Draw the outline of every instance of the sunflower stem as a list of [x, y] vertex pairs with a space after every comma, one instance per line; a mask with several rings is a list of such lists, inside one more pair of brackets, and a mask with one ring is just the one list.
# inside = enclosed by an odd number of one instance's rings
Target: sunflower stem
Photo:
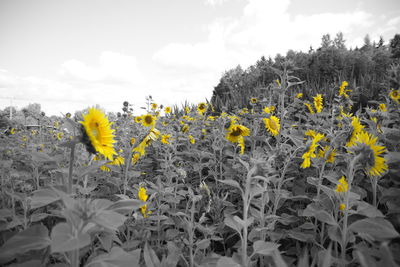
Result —
[[373, 201], [373, 206], [376, 207], [377, 207], [377, 179], [376, 177], [372, 177], [371, 180], [372, 185]]
[[69, 164], [68, 184], [68, 193], [70, 194], [72, 193], [73, 181], [73, 168], [74, 160], [75, 148], [76, 144], [74, 142], [71, 147], [70, 159]]

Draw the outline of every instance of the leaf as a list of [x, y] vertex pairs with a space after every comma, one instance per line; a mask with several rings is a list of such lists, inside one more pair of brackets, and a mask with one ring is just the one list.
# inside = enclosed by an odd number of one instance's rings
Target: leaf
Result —
[[227, 257], [223, 256], [225, 257], [221, 257], [217, 262], [216, 267], [240, 267], [241, 265], [233, 260], [232, 258]]
[[356, 221], [349, 226], [348, 230], [360, 234], [367, 234], [376, 240], [381, 240], [390, 239], [394, 238], [399, 237], [399, 233], [395, 230], [392, 224], [388, 221], [382, 218], [376, 217], [378, 218], [368, 218]]
[[113, 247], [109, 253], [102, 254], [92, 259], [87, 263], [86, 267], [132, 267], [139, 266], [140, 254], [140, 249], [136, 250], [132, 253], [125, 252], [122, 248], [118, 247]]
[[303, 212], [303, 215], [301, 216], [310, 216], [314, 217], [323, 222], [332, 225], [337, 225], [337, 223], [333, 216], [325, 210], [321, 209], [319, 209], [312, 203], [313, 204], [309, 204]]
[[147, 267], [159, 267], [160, 265], [160, 261], [157, 256], [153, 249], [150, 246], [149, 248], [147, 241], [144, 247], [144, 259]]
[[51, 234], [51, 249], [52, 253], [57, 252], [66, 252], [81, 248], [86, 246], [90, 244], [90, 236], [86, 233], [76, 233], [75, 235], [71, 225], [67, 223], [60, 223], [53, 227]]
[[103, 210], [99, 212], [90, 220], [94, 223], [111, 231], [117, 231], [119, 227], [123, 225], [126, 219], [126, 217], [125, 216], [115, 212], [113, 211]]
[[384, 217], [384, 216], [381, 211], [379, 211], [376, 207], [365, 202], [359, 202], [357, 205], [357, 209], [356, 214], [363, 215], [371, 218], [378, 217]]
[[231, 228], [238, 232], [240, 236], [241, 234], [241, 230], [243, 227], [243, 225], [234, 220], [233, 217], [228, 215], [228, 216], [225, 217], [224, 221], [225, 225], [226, 225]]
[[44, 225], [38, 224], [27, 228], [27, 229], [16, 234], [6, 241], [0, 249], [0, 262], [7, 262], [15, 258], [19, 255], [23, 254], [31, 250], [38, 250], [46, 248], [50, 245], [50, 240], [48, 234], [48, 230]]
[[241, 187], [237, 181], [230, 179], [226, 179], [228, 180], [218, 180], [219, 182], [232, 186], [238, 188], [242, 193], [242, 189]]
[[181, 249], [176, 246], [174, 242], [170, 241], [168, 241], [167, 244], [168, 250], [168, 254], [167, 258], [164, 258], [161, 264], [163, 266], [172, 267], [176, 267], [179, 261], [180, 257], [180, 255], [182, 255]]
[[32, 160], [36, 163], [56, 163], [56, 162], [53, 157], [51, 157], [45, 153], [43, 152], [38, 152], [34, 151], [29, 154], [32, 156]]
[[209, 247], [210, 243], [211, 243], [209, 239], [203, 239], [199, 241], [196, 244], [197, 249], [201, 249], [203, 250]]
[[118, 213], [125, 214], [129, 214], [136, 210], [140, 209], [144, 204], [144, 202], [140, 200], [134, 199], [130, 199], [128, 200], [121, 200], [114, 203], [107, 207], [107, 210], [110, 210]]
[[78, 177], [84, 177], [84, 176], [89, 174], [96, 173], [99, 169], [102, 166], [109, 162], [110, 161], [104, 160], [100, 160], [102, 161], [97, 161], [93, 162], [90, 166], [84, 167], [79, 168], [76, 172], [75, 172]]
[[54, 191], [50, 189], [40, 189], [35, 191], [34, 190], [30, 205], [32, 210], [33, 209], [34, 209], [42, 207], [48, 205], [61, 199], [59, 195]]
[[253, 242], [253, 247], [254, 251], [253, 254], [259, 254], [265, 256], [270, 256], [274, 251], [278, 249], [278, 245], [272, 242], [267, 242], [260, 240]]

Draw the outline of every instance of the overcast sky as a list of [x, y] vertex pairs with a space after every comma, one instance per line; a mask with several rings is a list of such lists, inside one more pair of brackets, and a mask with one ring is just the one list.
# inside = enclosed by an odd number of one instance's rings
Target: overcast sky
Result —
[[332, 37], [339, 31], [343, 32], [348, 47], [362, 46], [364, 36], [368, 33], [372, 40], [378, 40], [381, 35], [387, 43], [400, 29], [400, 0], [394, 0], [245, 0], [37, 0], [0, 0], [0, 110], [12, 104], [20, 109], [30, 103], [40, 103], [43, 111], [50, 115], [59, 115], [99, 104], [108, 111], [120, 111], [124, 100], [134, 104], [137, 111], [144, 102], [146, 95], [152, 95], [157, 103], [166, 105], [181, 104], [186, 100], [194, 104], [211, 98], [212, 92], [223, 72], [240, 64], [244, 68], [255, 63], [262, 55], [274, 57], [276, 53], [285, 54], [288, 49], [307, 51], [311, 45], [318, 48], [323, 34], [330, 33]]

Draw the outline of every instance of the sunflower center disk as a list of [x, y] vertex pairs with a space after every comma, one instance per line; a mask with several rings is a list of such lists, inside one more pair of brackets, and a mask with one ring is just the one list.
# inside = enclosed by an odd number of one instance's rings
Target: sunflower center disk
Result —
[[233, 130], [231, 134], [231, 136], [235, 136], [236, 137], [241, 135], [241, 129], [239, 128], [237, 128]]

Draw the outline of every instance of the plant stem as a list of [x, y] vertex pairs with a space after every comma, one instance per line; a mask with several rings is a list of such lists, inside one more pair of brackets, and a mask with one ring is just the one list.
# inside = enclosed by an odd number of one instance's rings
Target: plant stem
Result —
[[133, 152], [130, 152], [129, 156], [126, 161], [127, 161], [126, 163], [124, 177], [124, 185], [123, 194], [126, 195], [128, 179], [128, 173], [130, 165], [132, 160], [133, 154]]
[[69, 165], [68, 183], [68, 193], [70, 194], [72, 193], [73, 179], [73, 168], [74, 160], [75, 148], [76, 144], [74, 143], [71, 148], [70, 158]]
[[373, 201], [373, 206], [377, 208], [377, 180], [378, 182], [377, 178], [372, 177], [371, 180], [372, 185]]

